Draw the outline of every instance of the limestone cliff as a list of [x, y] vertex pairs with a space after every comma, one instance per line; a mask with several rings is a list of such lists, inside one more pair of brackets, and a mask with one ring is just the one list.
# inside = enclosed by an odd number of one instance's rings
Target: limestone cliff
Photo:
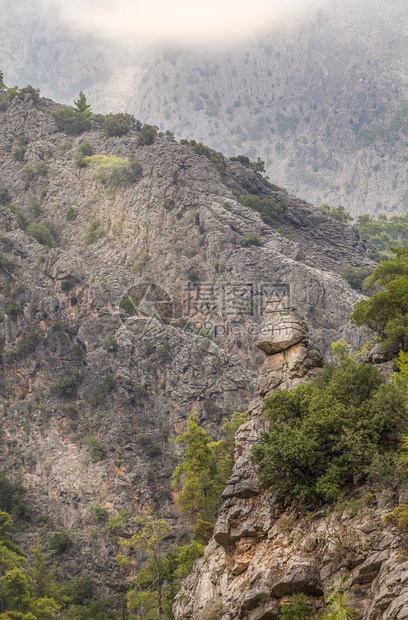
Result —
[[[57, 131], [51, 113], [59, 106], [44, 98], [37, 102], [27, 96], [22, 102], [17, 98], [0, 112], [0, 183], [4, 205], [0, 206], [0, 363], [1, 441], [0, 468], [27, 487], [27, 500], [46, 541], [52, 533], [68, 529], [76, 542], [66, 554], [72, 575], [85, 570], [108, 588], [120, 578], [115, 572], [115, 545], [89, 510], [96, 503], [113, 515], [124, 508], [133, 513], [151, 511], [170, 520], [176, 534], [186, 528], [171, 495], [171, 474], [181, 454], [181, 447], [168, 441], [184, 429], [189, 413], [194, 410], [213, 436], [218, 438], [222, 417], [236, 409], [245, 410], [255, 391], [254, 372], [263, 357], [254, 344], [259, 334], [264, 296], [284, 291], [309, 320], [312, 340], [324, 349], [342, 334], [357, 347], [362, 333], [348, 322], [351, 308], [360, 297], [340, 275], [343, 263], [371, 266], [370, 251], [353, 230], [269, 182], [260, 175], [209, 150], [206, 157], [164, 135], [151, 145], [140, 146], [138, 130], [121, 138], [104, 136], [95, 120], [93, 130], [74, 138]], [[133, 155], [141, 163], [142, 173], [139, 181], [113, 186], [102, 182], [95, 167], [77, 168], [74, 155], [83, 142], [89, 142], [97, 156], [126, 159]], [[259, 213], [237, 199], [254, 194], [274, 208], [282, 207], [282, 217], [277, 228], [266, 224]], [[56, 247], [48, 249], [28, 233], [47, 223], [57, 237]], [[304, 340], [298, 343], [296, 358], [290, 351], [279, 354], [282, 364], [303, 370]], [[273, 380], [278, 368], [265, 370], [265, 381]], [[35, 527], [20, 534], [35, 541]], [[296, 331], [305, 329], [295, 316]]]
[[[260, 490], [254, 468], [248, 461], [251, 449], [263, 428], [263, 397], [279, 387], [291, 388], [314, 377], [322, 362], [321, 353], [309, 342], [307, 326], [297, 311], [284, 300], [274, 298], [267, 302], [266, 322], [257, 343], [267, 355], [260, 375], [258, 397], [251, 402], [249, 409], [249, 421], [240, 428], [236, 436], [235, 466], [222, 497], [222, 502], [213, 537], [176, 599], [174, 609], [176, 620], [278, 620], [282, 603], [290, 602], [292, 594], [305, 593], [316, 612], [323, 606], [323, 593], [340, 587], [349, 594], [350, 603], [359, 611], [358, 617], [365, 620], [406, 618], [408, 611], [408, 563], [404, 554], [405, 542], [398, 529], [384, 526], [382, 517], [394, 507], [393, 493], [370, 494], [363, 511], [325, 506], [307, 514], [294, 502], [285, 505], [272, 490]], [[401, 503], [406, 501], [406, 491], [397, 498]], [[367, 489], [361, 489], [362, 497]]]

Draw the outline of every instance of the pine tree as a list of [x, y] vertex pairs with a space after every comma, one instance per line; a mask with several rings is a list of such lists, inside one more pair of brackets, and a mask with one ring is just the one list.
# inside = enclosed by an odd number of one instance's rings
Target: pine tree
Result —
[[78, 99], [74, 100], [74, 103], [76, 111], [80, 113], [90, 115], [92, 112], [91, 105], [87, 103], [87, 100], [85, 94], [81, 90], [78, 96]]

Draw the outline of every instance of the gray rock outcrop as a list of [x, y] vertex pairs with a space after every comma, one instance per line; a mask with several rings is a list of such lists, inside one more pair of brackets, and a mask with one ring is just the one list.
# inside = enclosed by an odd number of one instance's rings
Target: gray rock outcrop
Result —
[[[314, 377], [322, 362], [321, 354], [307, 339], [307, 326], [301, 316], [291, 307], [274, 297], [267, 302], [266, 325], [258, 344], [268, 353], [259, 381], [259, 397], [250, 404], [248, 421], [236, 433], [235, 467], [222, 496], [222, 503], [212, 539], [176, 598], [173, 609], [176, 620], [201, 620], [208, 617], [224, 620], [278, 620], [282, 603], [291, 602], [291, 595], [304, 593], [317, 613], [323, 606], [323, 593], [340, 587], [347, 592], [350, 602], [358, 611], [358, 617], [363, 620], [402, 620], [406, 615], [408, 603], [408, 566], [403, 537], [397, 528], [384, 527], [382, 517], [395, 506], [395, 500], [385, 495], [368, 493], [368, 505], [361, 500], [362, 508], [354, 510], [346, 505], [337, 509], [325, 506], [307, 514], [293, 502], [287, 506], [270, 490], [260, 490], [256, 473], [248, 460], [252, 447], [259, 439], [259, 433], [264, 427], [262, 398], [277, 388], [291, 388]], [[298, 360], [298, 364], [287, 363], [292, 358]]]

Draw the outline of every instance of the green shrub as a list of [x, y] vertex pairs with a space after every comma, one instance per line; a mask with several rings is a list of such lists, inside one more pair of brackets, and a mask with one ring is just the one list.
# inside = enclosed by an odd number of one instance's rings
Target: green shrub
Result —
[[161, 455], [162, 453], [160, 447], [152, 443], [149, 443], [146, 447], [146, 451], [148, 455], [150, 458], [154, 458]]
[[92, 220], [90, 224], [86, 230], [85, 241], [86, 244], [89, 245], [95, 242], [99, 239], [105, 236], [105, 232], [103, 228], [100, 224], [100, 219], [96, 219]]
[[190, 141], [182, 140], [179, 143], [189, 145], [196, 154], [204, 156], [215, 166], [221, 177], [224, 177], [227, 171], [226, 161], [222, 153], [217, 152], [213, 150], [201, 143], [197, 143], [194, 139]]
[[62, 532], [54, 534], [50, 539], [50, 548], [56, 551], [57, 554], [61, 554], [69, 548], [74, 544], [73, 540], [66, 531], [62, 531]]
[[362, 363], [357, 363], [345, 355], [337, 367], [328, 364], [313, 382], [288, 390], [277, 391], [265, 400], [265, 412], [270, 429], [262, 434], [262, 443], [253, 447], [252, 461], [256, 464], [261, 484], [266, 487], [273, 487], [282, 496], [308, 501], [325, 501], [336, 500], [347, 485], [351, 485], [356, 474], [362, 479], [368, 476], [371, 463], [380, 454], [386, 454], [396, 450], [399, 440], [399, 425], [405, 424], [406, 414], [403, 403], [405, 396], [395, 385], [386, 384], [382, 375], [375, 367]]
[[36, 172], [31, 164], [27, 164], [21, 169], [21, 173], [27, 184], [35, 178]]
[[35, 88], [30, 85], [25, 86], [27, 87], [21, 88], [16, 87], [12, 88], [7, 88], [5, 97], [7, 101], [11, 101], [17, 98], [23, 101], [26, 97], [32, 100], [36, 103], [40, 102], [39, 101], [40, 95], [40, 90]]
[[278, 620], [313, 620], [314, 616], [312, 607], [308, 604], [307, 597], [305, 594], [295, 594], [292, 598], [292, 603], [284, 603], [281, 607], [281, 612]]
[[137, 126], [134, 116], [126, 113], [119, 113], [117, 114], [109, 114], [105, 116], [103, 122], [102, 126], [102, 130], [105, 135], [109, 137], [115, 136], [119, 137], [127, 134], [133, 129], [140, 126], [140, 122]]
[[94, 152], [92, 145], [88, 142], [83, 142], [79, 147], [75, 154], [74, 159], [76, 167], [81, 168], [87, 167], [89, 163], [89, 160], [84, 159], [92, 156]]
[[383, 522], [385, 526], [390, 524], [396, 526], [401, 532], [408, 533], [408, 505], [404, 504], [400, 504], [399, 506], [395, 508], [392, 512], [388, 513], [383, 517]]
[[92, 126], [91, 115], [79, 111], [71, 108], [60, 108], [52, 113], [57, 129], [57, 131], [63, 132], [69, 135], [76, 136], [90, 130]]
[[26, 150], [26, 146], [20, 146], [15, 149], [14, 148], [13, 155], [15, 160], [19, 162], [23, 162], [24, 160], [25, 155], [27, 148]]
[[378, 339], [383, 342], [384, 348], [392, 350], [397, 349], [408, 350], [408, 246], [401, 248], [392, 248], [393, 259], [380, 264], [366, 281], [366, 285], [383, 289], [374, 293], [369, 300], [363, 300], [357, 303], [351, 317], [351, 321], [360, 326], [364, 325], [372, 332], [376, 334]]
[[161, 347], [158, 350], [157, 354], [157, 358], [162, 362], [167, 361], [170, 356], [170, 346], [168, 341], [165, 341]]
[[19, 303], [14, 301], [9, 303], [5, 310], [6, 314], [10, 316], [17, 316], [20, 312], [20, 307]]
[[[26, 231], [27, 235], [34, 237], [40, 244], [46, 247], [51, 248], [56, 247], [56, 240], [49, 227], [46, 222], [39, 224], [35, 222], [31, 222], [27, 227]], [[55, 233], [55, 229], [53, 232]]]
[[120, 304], [120, 308], [125, 311], [125, 313], [129, 316], [134, 316], [138, 314], [138, 309], [140, 302], [140, 300], [134, 297], [128, 297], [124, 299], [123, 299]]
[[28, 145], [30, 141], [29, 137], [26, 136], [22, 134], [18, 136], [17, 136], [16, 140], [18, 145], [21, 146], [26, 146]]
[[0, 186], [0, 205], [4, 206], [10, 204], [12, 199], [7, 187], [3, 186]]
[[347, 264], [343, 267], [342, 276], [350, 285], [352, 289], [362, 292], [363, 290], [364, 281], [371, 275], [372, 269], [364, 267], [359, 267], [355, 268], [350, 265], [351, 264]]
[[15, 268], [16, 267], [16, 263], [15, 262], [4, 255], [0, 253], [0, 269], [7, 269], [11, 270]]
[[93, 155], [94, 153], [93, 147], [89, 141], [88, 141], [81, 143], [78, 149], [78, 153], [79, 152], [85, 157], [89, 157]]
[[25, 232], [29, 224], [29, 220], [23, 212], [21, 208], [13, 205], [8, 206], [12, 212], [15, 216], [17, 221], [18, 226]]
[[4, 511], [15, 517], [25, 517], [29, 515], [29, 510], [22, 500], [26, 492], [26, 490], [22, 484], [18, 483], [12, 483], [4, 472], [0, 472], [0, 510]]
[[76, 394], [77, 390], [79, 386], [82, 381], [82, 374], [76, 369], [72, 372], [72, 376], [59, 383], [53, 385], [52, 390], [58, 395], [65, 398], [73, 398]]
[[137, 182], [142, 177], [142, 166], [134, 156], [130, 156], [128, 160], [123, 159], [113, 156], [106, 156], [98, 154], [91, 157], [86, 157], [85, 162], [97, 169], [97, 179], [104, 184], [115, 186], [124, 184]]
[[341, 204], [336, 207], [332, 207], [327, 204], [321, 204], [318, 208], [322, 210], [333, 219], [337, 220], [343, 223], [347, 223], [353, 219]]
[[84, 348], [81, 344], [77, 343], [72, 346], [70, 351], [74, 358], [79, 360], [84, 358], [85, 354], [86, 353]]
[[104, 392], [106, 393], [112, 391], [115, 387], [115, 383], [116, 383], [114, 374], [108, 373], [104, 378], [102, 383]]
[[106, 351], [110, 352], [115, 353], [118, 351], [118, 343], [114, 335], [110, 334], [106, 336], [104, 340], [103, 347]]
[[93, 504], [88, 507], [89, 512], [99, 521], [103, 522], [107, 520], [109, 516], [109, 514], [106, 508], [101, 506], [97, 504]]
[[78, 213], [77, 209], [71, 206], [71, 207], [68, 208], [66, 214], [66, 219], [69, 221], [74, 221], [77, 217]]
[[87, 450], [93, 461], [101, 460], [107, 457], [105, 448], [103, 442], [96, 437], [90, 436], [84, 439], [84, 443], [87, 449]]
[[263, 244], [262, 240], [260, 238], [257, 234], [251, 234], [241, 240], [240, 245], [244, 247], [257, 246], [262, 246]]
[[151, 125], [145, 124], [140, 130], [137, 143], [139, 147], [140, 146], [152, 145], [156, 140], [158, 131], [157, 127]]
[[253, 192], [243, 196], [238, 190], [233, 190], [234, 195], [240, 203], [259, 213], [263, 221], [268, 225], [276, 229], [281, 222], [286, 209], [286, 204], [270, 197], [262, 197], [258, 195], [258, 190], [255, 186], [249, 189]]
[[31, 203], [30, 207], [30, 211], [33, 217], [36, 218], [41, 216], [42, 214], [42, 208], [40, 202], [33, 200]]
[[30, 331], [27, 336], [19, 339], [16, 345], [16, 352], [19, 357], [23, 357], [31, 353], [35, 352], [37, 345], [39, 340], [38, 335], [35, 331]]
[[66, 293], [73, 289], [80, 281], [78, 278], [70, 274], [66, 276], [65, 276], [61, 283], [61, 290]]

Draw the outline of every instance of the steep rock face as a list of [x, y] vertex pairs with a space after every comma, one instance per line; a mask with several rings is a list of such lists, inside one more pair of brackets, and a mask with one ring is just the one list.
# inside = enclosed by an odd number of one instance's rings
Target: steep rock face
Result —
[[[223, 416], [235, 410], [244, 410], [255, 392], [254, 371], [264, 356], [254, 354], [265, 296], [283, 290], [311, 323], [311, 338], [325, 348], [342, 334], [357, 347], [361, 334], [348, 320], [353, 303], [361, 297], [339, 276], [343, 263], [371, 266], [370, 252], [355, 231], [268, 182], [259, 175], [221, 157], [214, 162], [169, 138], [161, 137], [151, 146], [138, 146], [138, 131], [121, 138], [105, 138], [95, 124], [94, 130], [73, 139], [57, 132], [51, 113], [58, 105], [43, 99], [37, 104], [28, 97], [25, 101], [14, 100], [0, 115], [0, 185], [7, 187], [13, 203], [0, 206], [0, 389], [2, 440], [0, 468], [27, 487], [27, 497], [46, 539], [54, 532], [67, 528], [77, 543], [66, 553], [72, 575], [84, 570], [109, 587], [122, 578], [115, 568], [116, 547], [89, 509], [97, 503], [114, 515], [120, 510], [154, 512], [173, 523], [175, 535], [186, 528], [173, 501], [170, 478], [182, 448], [168, 441], [184, 429], [189, 413], [194, 410], [216, 439]], [[117, 186], [102, 183], [94, 167], [76, 168], [74, 154], [84, 141], [90, 142], [96, 155], [124, 158], [135, 155], [144, 169], [140, 181]], [[237, 193], [246, 196], [249, 188], [275, 206], [284, 205], [279, 231], [265, 224], [260, 215], [237, 200]], [[58, 231], [57, 247], [48, 250], [20, 228], [25, 228], [24, 218], [34, 223], [51, 222]], [[300, 378], [306, 372], [305, 339], [280, 355], [283, 367], [296, 368]], [[28, 144], [22, 161], [15, 157], [18, 135]], [[262, 245], [245, 247], [241, 242], [256, 234]], [[276, 380], [275, 368], [264, 372], [266, 386]], [[239, 493], [245, 498], [252, 483], [249, 478]], [[21, 534], [35, 539], [35, 528]]]
[[[222, 503], [212, 539], [178, 595], [173, 608], [176, 620], [218, 619], [223, 620], [278, 620], [281, 604], [289, 601], [292, 594], [304, 593], [317, 611], [323, 606], [322, 592], [341, 586], [348, 592], [351, 604], [358, 609], [360, 618], [365, 620], [381, 618], [394, 619], [405, 617], [408, 609], [408, 566], [404, 554], [404, 539], [396, 528], [384, 527], [382, 517], [393, 508], [393, 502], [385, 494], [370, 498], [369, 506], [360, 512], [349, 509], [330, 510], [325, 506], [307, 514], [299, 510], [294, 502], [287, 506], [270, 490], [261, 492], [253, 466], [248, 461], [252, 446], [259, 440], [259, 432], [265, 427], [262, 415], [262, 398], [278, 387], [291, 388], [314, 377], [323, 360], [319, 352], [308, 340], [306, 326], [297, 312], [275, 298], [270, 300], [261, 347], [276, 351], [280, 342], [281, 351], [268, 355], [259, 382], [259, 397], [249, 405], [249, 421], [240, 428], [236, 436], [235, 466], [222, 497]], [[292, 331], [294, 317], [303, 327], [303, 339], [293, 344]], [[296, 366], [283, 362], [293, 357], [302, 361]], [[278, 313], [281, 321], [281, 332], [276, 331]], [[286, 342], [282, 336], [283, 332], [288, 336]], [[304, 350], [299, 358], [299, 347]], [[402, 493], [401, 502], [406, 500]]]

